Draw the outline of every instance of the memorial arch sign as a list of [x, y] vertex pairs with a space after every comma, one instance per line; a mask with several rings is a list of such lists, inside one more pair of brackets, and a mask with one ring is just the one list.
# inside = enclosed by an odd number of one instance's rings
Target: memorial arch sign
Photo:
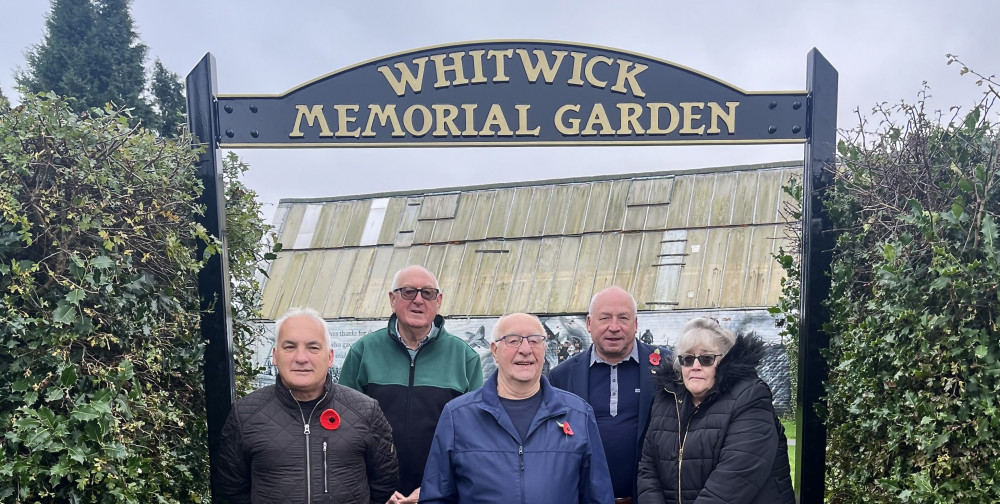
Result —
[[[837, 72], [815, 48], [807, 56], [806, 89], [797, 91], [747, 91], [695, 70], [645, 55], [587, 44], [525, 40], [495, 40], [434, 46], [381, 57], [326, 74], [280, 94], [218, 95], [214, 56], [207, 54], [187, 77], [189, 127], [206, 148], [198, 168], [205, 189], [201, 199], [206, 209], [203, 225], [225, 243], [224, 192], [219, 165], [221, 148], [421, 147], [720, 144], [804, 143], [804, 175], [802, 281], [797, 462], [798, 486], [802, 502], [822, 501], [826, 429], [816, 416], [827, 371], [819, 350], [828, 346], [828, 337], [820, 331], [825, 318], [821, 304], [829, 292], [829, 222], [821, 210], [821, 194], [829, 184], [835, 157]], [[213, 255], [199, 278], [203, 303], [202, 330], [206, 339], [205, 380], [213, 488], [216, 480], [215, 462], [221, 429], [235, 397], [233, 372], [228, 264], [224, 253]]]

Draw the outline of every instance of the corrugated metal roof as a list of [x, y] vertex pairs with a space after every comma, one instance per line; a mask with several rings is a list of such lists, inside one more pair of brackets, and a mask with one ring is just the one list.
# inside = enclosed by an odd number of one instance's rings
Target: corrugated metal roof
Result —
[[593, 292], [616, 283], [634, 294], [641, 310], [700, 308], [758, 308], [776, 304], [783, 272], [770, 257], [784, 241], [779, 207], [787, 198], [780, 185], [801, 172], [801, 163], [779, 163], [677, 172], [647, 173], [443, 189], [306, 200], [281, 200], [275, 222], [284, 249], [270, 267], [263, 294], [264, 316], [273, 319], [292, 306], [311, 306], [328, 318], [386, 318], [390, 313], [387, 293], [396, 270], [411, 264], [422, 264], [438, 277], [444, 296], [441, 313], [447, 316], [485, 316], [520, 311], [542, 314], [585, 313]]

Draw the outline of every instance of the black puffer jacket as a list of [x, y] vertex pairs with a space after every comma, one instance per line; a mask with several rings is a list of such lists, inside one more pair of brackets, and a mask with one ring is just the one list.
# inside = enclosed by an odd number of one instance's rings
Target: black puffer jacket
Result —
[[[278, 376], [277, 383], [253, 392], [235, 404], [223, 428], [219, 461], [219, 483], [224, 497], [233, 504], [254, 503], [386, 503], [398, 483], [398, 465], [392, 441], [391, 429], [376, 401], [352, 389], [332, 383], [328, 375], [323, 394], [314, 408], [301, 407]], [[334, 431], [321, 426], [320, 417], [325, 409], [333, 409], [339, 414], [341, 423]]]
[[795, 502], [790, 476], [786, 437], [773, 411], [771, 390], [758, 376], [755, 369], [763, 357], [763, 344], [758, 337], [739, 335], [732, 349], [717, 365], [715, 385], [697, 408], [671, 363], [666, 361], [656, 369], [657, 390], [652, 407], [650, 424], [644, 442], [638, 477], [639, 504], [673, 503], [782, 504]]

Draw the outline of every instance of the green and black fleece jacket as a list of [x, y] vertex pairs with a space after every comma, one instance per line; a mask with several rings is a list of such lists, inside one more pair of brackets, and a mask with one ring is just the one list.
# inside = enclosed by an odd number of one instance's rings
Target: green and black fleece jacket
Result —
[[420, 485], [438, 419], [446, 403], [467, 392], [480, 388], [484, 382], [480, 356], [463, 340], [444, 330], [444, 317], [437, 315], [433, 323], [439, 330], [434, 338], [421, 346], [413, 359], [396, 334], [396, 316], [392, 315], [386, 328], [365, 335], [351, 346], [340, 372], [339, 383], [362, 392], [378, 401], [390, 425], [399, 461], [400, 492], [407, 496]]

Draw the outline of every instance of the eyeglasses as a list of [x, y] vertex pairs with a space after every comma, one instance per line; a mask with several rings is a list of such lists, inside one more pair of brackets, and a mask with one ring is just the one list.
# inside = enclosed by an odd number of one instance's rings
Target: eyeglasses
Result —
[[520, 347], [523, 339], [527, 341], [530, 347], [535, 348], [539, 347], [545, 342], [545, 336], [541, 335], [533, 335], [523, 336], [515, 334], [509, 334], [494, 341], [499, 342], [503, 341], [506, 346], [512, 348]]
[[420, 289], [412, 287], [399, 287], [401, 288], [394, 289], [393, 292], [398, 292], [401, 297], [405, 300], [414, 300], [418, 292], [424, 300], [431, 301], [436, 300], [441, 290], [434, 288], [424, 288]]
[[678, 362], [684, 367], [692, 367], [696, 358], [702, 367], [709, 367], [715, 364], [717, 358], [723, 356], [720, 354], [708, 354], [698, 355], [682, 354], [677, 356]]

